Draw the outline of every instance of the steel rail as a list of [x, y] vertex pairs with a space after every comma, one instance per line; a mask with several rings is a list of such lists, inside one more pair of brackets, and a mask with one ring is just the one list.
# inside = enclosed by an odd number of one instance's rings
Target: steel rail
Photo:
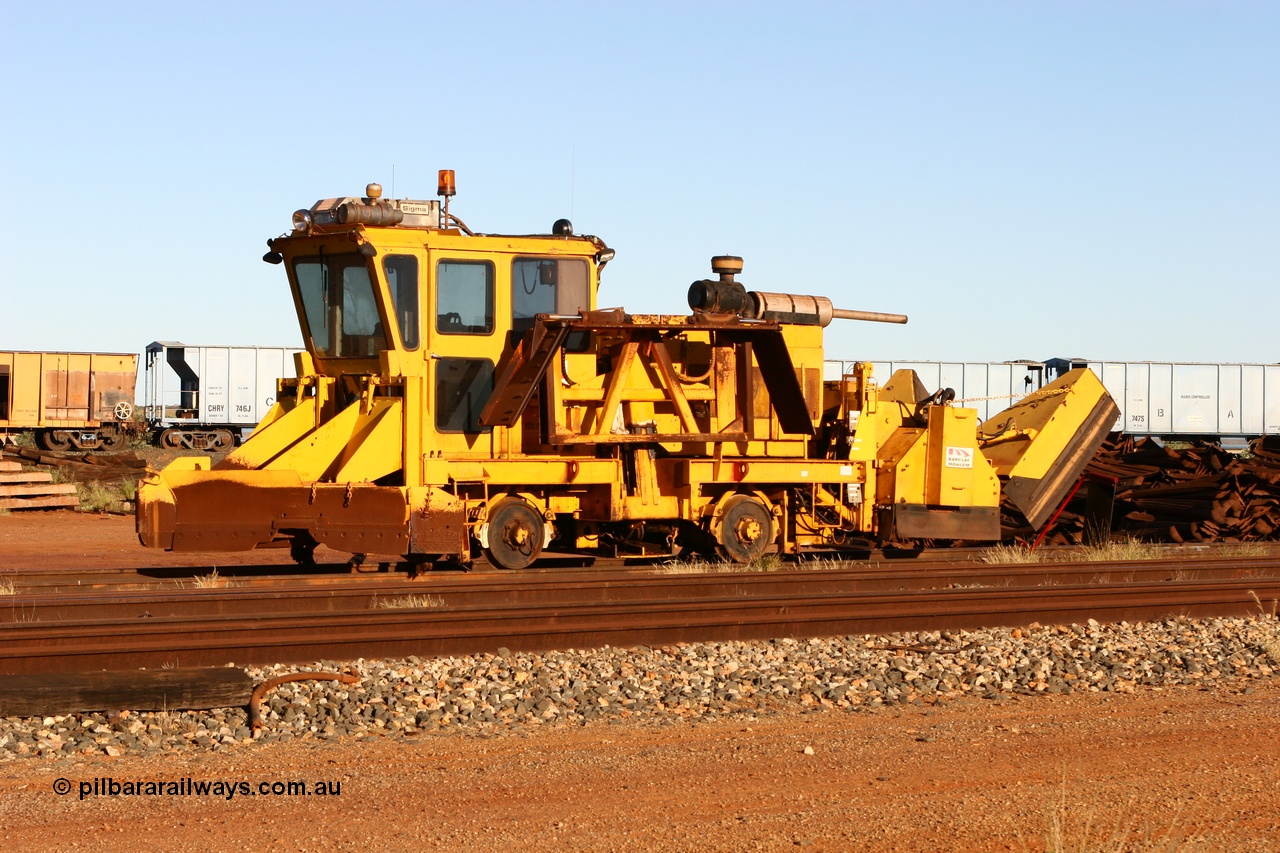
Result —
[[[52, 590], [124, 588], [131, 589], [183, 583], [205, 577], [216, 571], [219, 576], [254, 584], [292, 583], [297, 582], [330, 583], [353, 577], [365, 578], [369, 583], [392, 577], [408, 576], [408, 565], [394, 558], [370, 558], [365, 567], [386, 567], [354, 572], [347, 561], [321, 562], [305, 569], [293, 564], [270, 563], [221, 565], [217, 563], [140, 567], [49, 568], [21, 567], [0, 569], [0, 578], [22, 589], [46, 588]], [[846, 569], [920, 566], [941, 567], [972, 566], [1012, 566], [1016, 564], [986, 564], [980, 558], [991, 549], [966, 547], [915, 551], [879, 552], [871, 554], [809, 554], [799, 559], [785, 558], [780, 562], [781, 569], [800, 568], [807, 570], [837, 564]], [[520, 573], [521, 577], [569, 574], [575, 572], [644, 573], [671, 562], [673, 558], [599, 558], [573, 554], [544, 554], [542, 559]], [[1280, 559], [1280, 549], [1272, 557], [1246, 558], [1215, 555], [1211, 544], [1163, 545], [1169, 553], [1165, 558], [1143, 561], [1155, 564], [1176, 560], [1212, 560], [1242, 562], [1259, 559]], [[1068, 564], [1075, 547], [1042, 548], [1052, 559], [1036, 565]], [[475, 576], [492, 574], [511, 575], [480, 560], [468, 574]], [[442, 571], [424, 573], [420, 578], [456, 573], [445, 567]]]
[[376, 582], [343, 574], [317, 584], [312, 577], [245, 586], [237, 578], [218, 588], [189, 589], [161, 588], [90, 590], [78, 587], [68, 592], [20, 592], [0, 599], [0, 622], [71, 622], [91, 619], [229, 615], [243, 616], [357, 610], [397, 604], [396, 600], [416, 596], [436, 596], [450, 607], [508, 604], [547, 605], [576, 603], [826, 594], [939, 589], [943, 588], [1050, 587], [1073, 585], [1280, 577], [1280, 559], [1198, 560], [1172, 565], [1151, 561], [1078, 564], [981, 565], [925, 567], [830, 569], [799, 571], [668, 574], [648, 572], [588, 572], [527, 574], [433, 574], [417, 579], [388, 575]]
[[822, 593], [805, 597], [765, 595], [754, 598], [700, 598], [612, 603], [509, 604], [481, 607], [349, 611], [252, 617], [115, 619], [60, 625], [25, 622], [0, 626], [0, 674], [175, 666], [306, 662], [363, 657], [431, 656], [491, 652], [503, 647], [515, 651], [761, 639], [780, 637], [857, 635], [909, 630], [936, 630], [1082, 621], [1089, 618], [1111, 621], [1256, 614], [1280, 602], [1280, 579], [1253, 578], [1224, 581], [1196, 581], [1055, 587], [1050, 594], [1035, 588], [954, 589], [913, 592]]
[[1261, 575], [1280, 570], [1280, 555], [1257, 557], [1223, 557], [1184, 553], [1162, 560], [1051, 562], [1008, 564], [967, 561], [851, 561], [841, 564], [781, 563], [776, 570], [765, 572], [746, 570], [672, 571], [662, 564], [504, 571], [435, 571], [413, 576], [404, 571], [352, 572], [342, 564], [333, 565], [331, 572], [281, 573], [279, 566], [203, 567], [159, 570], [114, 568], [65, 573], [47, 570], [2, 572], [0, 577], [14, 586], [16, 594], [98, 594], [110, 592], [198, 589], [216, 570], [219, 581], [237, 587], [293, 588], [319, 586], [418, 584], [419, 590], [436, 583], [469, 582], [515, 586], [572, 581], [606, 582], [625, 579], [699, 576], [722, 577], [778, 577], [793, 573], [842, 575], [890, 585], [900, 579], [908, 589], [917, 577], [933, 583], [1004, 583], [1006, 577], [1043, 575], [1045, 584], [1070, 583], [1131, 573], [1136, 578], [1158, 579], [1194, 571], [1215, 573], [1230, 570]]

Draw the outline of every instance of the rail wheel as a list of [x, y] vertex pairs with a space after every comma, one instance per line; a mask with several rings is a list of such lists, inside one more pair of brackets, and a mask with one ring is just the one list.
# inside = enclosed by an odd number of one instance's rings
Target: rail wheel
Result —
[[743, 495], [730, 498], [724, 508], [716, 534], [717, 552], [721, 558], [727, 561], [742, 564], [750, 563], [762, 556], [774, 540], [774, 528], [772, 515], [768, 507], [757, 498]]
[[72, 438], [70, 434], [62, 430], [44, 430], [39, 432], [37, 436], [38, 442], [43, 449], [54, 451], [64, 451], [69, 450], [72, 446]]
[[177, 429], [166, 429], [161, 434], [160, 439], [160, 443], [163, 448], [170, 449], [180, 449], [184, 447], [185, 443], [183, 439], [184, 435], [182, 431]]
[[220, 429], [213, 432], [213, 445], [212, 449], [216, 451], [228, 451], [233, 449], [235, 445], [235, 439], [233, 434], [230, 430]]
[[104, 429], [99, 431], [98, 435], [100, 444], [104, 449], [113, 450], [117, 450], [124, 446], [126, 438], [123, 432], [118, 429]]
[[528, 567], [541, 554], [545, 533], [545, 522], [541, 514], [525, 500], [510, 497], [500, 500], [489, 513], [484, 548], [484, 553], [490, 564], [503, 569], [519, 569]]

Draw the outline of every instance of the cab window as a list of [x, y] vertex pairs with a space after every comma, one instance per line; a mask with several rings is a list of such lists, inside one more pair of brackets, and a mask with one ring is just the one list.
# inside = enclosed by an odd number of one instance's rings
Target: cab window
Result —
[[494, 266], [492, 262], [462, 261], [447, 260], [438, 262], [436, 269], [436, 331], [443, 334], [491, 334], [494, 330]]
[[294, 264], [294, 273], [307, 322], [309, 337], [316, 355], [320, 357], [371, 357], [387, 347], [365, 258], [357, 253], [298, 258]]
[[517, 335], [522, 335], [533, 327], [534, 318], [538, 313], [571, 315], [589, 309], [587, 261], [581, 259], [539, 258], [519, 257], [512, 262], [512, 327]]
[[391, 297], [402, 342], [405, 349], [412, 350], [419, 346], [418, 267], [417, 259], [410, 255], [388, 255], [384, 260], [384, 271]]

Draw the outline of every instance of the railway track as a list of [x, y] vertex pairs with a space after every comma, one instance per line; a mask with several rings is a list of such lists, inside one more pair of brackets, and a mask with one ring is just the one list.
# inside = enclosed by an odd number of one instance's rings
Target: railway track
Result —
[[536, 573], [515, 578], [508, 574], [430, 575], [420, 579], [316, 577], [234, 588], [92, 591], [87, 594], [18, 591], [0, 606], [0, 674], [281, 662], [518, 650], [852, 634], [1044, 623], [1159, 619], [1171, 616], [1242, 615], [1272, 608], [1280, 597], [1280, 559], [1258, 558], [1013, 566], [960, 565], [687, 575], [585, 571]]
[[[75, 593], [162, 588], [198, 588], [217, 583], [253, 586], [359, 583], [370, 584], [389, 583], [410, 578], [407, 563], [370, 559], [359, 572], [347, 562], [322, 562], [304, 571], [293, 564], [195, 565], [132, 567], [127, 566], [30, 568], [21, 566], [0, 571], [0, 581], [21, 593]], [[954, 548], [904, 552], [877, 552], [859, 557], [821, 558], [808, 562], [784, 561], [777, 564], [777, 570], [838, 570], [882, 572], [888, 577], [910, 577], [923, 568], [954, 570], [970, 566], [976, 575], [1007, 572], [1017, 566], [982, 562], [988, 548]], [[600, 574], [616, 577], [680, 571], [682, 566], [668, 558], [596, 559], [569, 554], [546, 557], [519, 573], [518, 579]], [[1134, 565], [1155, 566], [1192, 561], [1207, 567], [1210, 560], [1248, 566], [1263, 558], [1216, 555], [1212, 545], [1167, 546], [1168, 559], [1135, 561]], [[502, 583], [512, 583], [517, 576], [478, 560], [468, 572], [445, 566], [413, 577], [415, 583], [430, 583], [432, 579], [499, 577]], [[1045, 548], [1049, 561], [1033, 564], [1047, 571], [1070, 575], [1072, 565], [1083, 572], [1120, 563], [1071, 561], [1074, 548]], [[1280, 561], [1280, 549], [1275, 550], [1274, 558]]]
[[291, 576], [251, 574], [217, 579], [217, 587], [190, 587], [185, 580], [152, 584], [127, 582], [51, 587], [38, 583], [16, 587], [16, 594], [0, 600], [0, 623], [67, 623], [96, 619], [229, 616], [347, 612], [383, 608], [404, 608], [411, 599], [435, 601], [431, 609], [466, 607], [608, 603], [723, 598], [958, 589], [1051, 587], [1127, 583], [1164, 583], [1182, 580], [1222, 581], [1280, 577], [1280, 557], [1231, 560], [1201, 558], [1172, 565], [1147, 561], [1119, 561], [1110, 563], [1005, 565], [949, 564], [905, 569], [874, 566], [762, 572], [665, 574], [659, 569], [547, 571], [513, 576], [507, 573], [438, 573], [412, 579], [403, 574], [383, 574], [354, 578], [348, 573]]
[[[69, 591], [80, 587], [103, 588], [110, 586], [137, 588], [154, 585], [189, 585], [214, 572], [225, 578], [233, 578], [246, 583], [349, 578], [355, 575], [372, 578], [407, 574], [409, 567], [397, 557], [371, 557], [358, 572], [346, 561], [321, 561], [305, 571], [293, 563], [160, 565], [141, 568], [120, 565], [80, 568], [69, 566], [40, 567], [18, 566], [0, 571], [0, 579], [23, 589], [43, 588]], [[522, 570], [521, 577], [577, 570], [598, 570], [604, 572], [651, 571], [673, 561], [669, 557], [598, 558], [574, 554], [549, 554], [545, 553], [532, 567]], [[840, 561], [852, 565], [867, 565], [960, 564], [980, 561], [987, 548], [951, 548], [905, 551], [851, 552], [840, 557]], [[504, 572], [479, 559], [468, 572], [443, 564], [419, 577], [462, 574], [473, 576]], [[819, 559], [808, 565], [829, 567], [836, 564], [836, 559]], [[784, 568], [794, 563], [784, 562], [779, 565]]]

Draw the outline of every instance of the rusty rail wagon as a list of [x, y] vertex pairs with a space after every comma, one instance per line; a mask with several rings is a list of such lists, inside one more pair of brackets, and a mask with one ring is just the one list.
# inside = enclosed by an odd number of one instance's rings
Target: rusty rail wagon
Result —
[[126, 439], [124, 426], [133, 420], [137, 363], [136, 354], [0, 351], [0, 442], [17, 433], [32, 430], [38, 444], [46, 450], [85, 450], [120, 447]]

